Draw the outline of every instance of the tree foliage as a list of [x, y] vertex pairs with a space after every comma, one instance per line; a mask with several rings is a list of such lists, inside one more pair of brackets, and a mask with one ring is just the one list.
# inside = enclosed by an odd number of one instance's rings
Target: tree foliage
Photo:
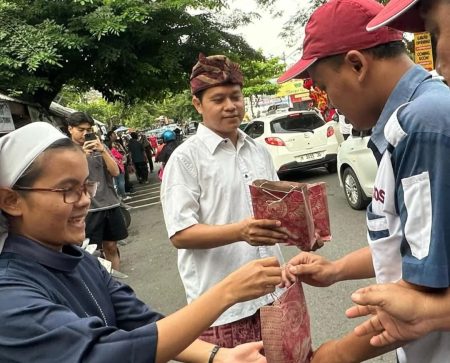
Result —
[[80, 111], [86, 112], [96, 119], [106, 124], [110, 127], [113, 125], [122, 123], [122, 119], [126, 108], [124, 104], [120, 101], [110, 102], [106, 101], [98, 91], [81, 92], [72, 87], [66, 87], [57, 101], [67, 107]]
[[[88, 112], [99, 120], [110, 125], [117, 124], [123, 124], [131, 127], [142, 128], [152, 127], [158, 117], [163, 115], [180, 122], [200, 118], [192, 104], [192, 97], [188, 88], [178, 93], [167, 93], [163, 99], [142, 100], [133, 104], [126, 104], [118, 101], [111, 103], [106, 102], [100, 93], [91, 91], [86, 93], [73, 87], [65, 87], [58, 101], [67, 106], [79, 110]], [[265, 61], [261, 60], [247, 60], [240, 63], [244, 76], [244, 96], [249, 97], [251, 101], [251, 109], [258, 101], [261, 94], [269, 95], [276, 93], [279, 87], [273, 79], [283, 72], [284, 67], [279, 58], [273, 58]], [[262, 58], [261, 50], [257, 58]]]
[[250, 60], [242, 62], [241, 66], [244, 76], [244, 86], [243, 90], [244, 96], [248, 96], [258, 94], [275, 94], [279, 87], [273, 80], [274, 78], [279, 76], [284, 70], [285, 65], [281, 63], [279, 58], [275, 57], [267, 60]]
[[73, 87], [65, 87], [61, 93], [57, 101], [65, 106], [81, 111], [87, 112], [96, 119], [107, 124], [111, 128], [118, 125], [124, 125], [140, 129], [146, 128], [155, 127], [157, 123], [156, 119], [162, 115], [167, 116], [177, 121], [185, 121], [198, 118], [198, 114], [193, 106], [191, 101], [192, 97], [188, 90], [177, 94], [168, 94], [165, 98], [151, 101], [141, 101], [131, 104], [126, 104], [120, 101], [110, 102], [104, 99], [98, 91], [81, 92]]
[[197, 119], [199, 116], [191, 102], [192, 97], [189, 91], [185, 90], [184, 92], [166, 95], [165, 99], [146, 102], [141, 102], [128, 108], [129, 112], [124, 112], [124, 120], [126, 125], [139, 128], [146, 128], [155, 126], [156, 120], [159, 116], [166, 116], [172, 119], [176, 122], [182, 122], [193, 119]]
[[281, 63], [279, 58], [275, 57], [267, 60], [252, 60], [241, 62], [241, 68], [244, 74], [244, 86], [243, 90], [244, 96], [249, 97], [250, 101], [250, 111], [253, 117], [254, 115], [254, 106], [257, 106], [260, 95], [274, 95], [280, 87], [273, 79], [277, 77], [284, 71], [284, 64]]
[[48, 105], [65, 85], [72, 85], [81, 90], [97, 89], [106, 99], [112, 101], [121, 100], [127, 104], [151, 98], [160, 98], [167, 92], [176, 92], [188, 88], [188, 75], [200, 52], [207, 54], [228, 54], [239, 60], [258, 57], [257, 53], [240, 37], [228, 31], [240, 21], [248, 21], [248, 15], [240, 17], [236, 14], [235, 22], [222, 23], [217, 16], [226, 5], [225, 1], [216, 0], [0, 0], [0, 90], [9, 94]]

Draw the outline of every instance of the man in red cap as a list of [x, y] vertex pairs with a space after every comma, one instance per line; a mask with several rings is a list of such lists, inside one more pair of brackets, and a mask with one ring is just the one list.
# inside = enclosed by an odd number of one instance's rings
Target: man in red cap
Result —
[[[356, 330], [361, 335], [377, 332], [379, 334], [371, 340], [371, 344], [378, 346], [388, 345], [403, 340], [412, 340], [436, 330], [450, 330], [450, 290], [445, 293], [421, 292], [402, 287], [397, 284], [377, 284], [358, 290], [352, 297], [353, 301], [359, 305], [347, 310], [347, 316], [352, 317], [371, 315], [370, 319], [360, 325]], [[368, 23], [367, 30], [372, 31], [386, 25], [408, 32], [419, 32], [428, 31], [432, 33], [436, 48], [436, 69], [448, 82], [450, 78], [450, 16], [450, 2], [446, 0], [392, 0]]]
[[437, 57], [436, 62], [436, 69], [448, 82], [450, 78], [450, 2], [446, 0], [391, 0], [369, 23], [366, 30], [373, 31], [385, 25], [404, 31], [411, 32], [418, 32], [429, 31], [432, 35], [435, 45], [435, 49]]
[[[365, 26], [384, 8], [374, 0], [331, 0], [313, 13], [306, 27], [302, 59], [279, 78], [282, 82], [292, 78], [310, 76], [318, 87], [327, 92], [330, 102], [345, 115], [356, 130], [373, 130], [369, 146], [377, 159], [378, 167], [372, 202], [367, 211], [368, 242], [369, 246], [349, 254], [336, 261], [329, 261], [315, 254], [302, 253], [292, 259], [290, 271], [307, 283], [317, 286], [327, 286], [339, 281], [363, 278], [376, 277], [378, 283], [392, 283], [418, 290], [440, 291], [450, 286], [450, 225], [446, 219], [450, 214], [448, 172], [450, 168], [450, 93], [443, 83], [432, 78], [428, 72], [413, 63], [406, 53], [400, 32], [387, 27], [368, 32]], [[312, 362], [360, 362], [396, 347], [375, 347], [369, 343], [375, 333], [360, 336], [352, 332], [344, 337], [324, 344], [316, 351]], [[399, 362], [435, 363], [449, 361], [450, 333], [435, 332], [408, 344], [402, 343], [396, 354]]]
[[[243, 76], [239, 66], [223, 55], [209, 56], [200, 55], [199, 60], [193, 68], [190, 80], [193, 104], [204, 121], [199, 125], [196, 134], [177, 147], [166, 164], [161, 189], [161, 199], [168, 235], [172, 243], [178, 250], [178, 268], [185, 288], [188, 304], [196, 299], [211, 286], [245, 263], [261, 257], [275, 256], [281, 265], [284, 261], [278, 244], [288, 237], [278, 229], [280, 221], [271, 220], [256, 220], [252, 217], [252, 207], [248, 186], [255, 179], [278, 180], [270, 155], [265, 147], [257, 143], [240, 130], [239, 126], [245, 114], [242, 90]], [[236, 305], [226, 311], [200, 338], [220, 346], [232, 347], [240, 343], [261, 340], [259, 308], [274, 301], [269, 288], [266, 296]]]

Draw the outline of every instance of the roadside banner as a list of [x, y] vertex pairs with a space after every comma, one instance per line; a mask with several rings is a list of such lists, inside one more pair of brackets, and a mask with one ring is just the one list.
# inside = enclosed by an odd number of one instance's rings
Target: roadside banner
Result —
[[295, 79], [281, 84], [276, 95], [276, 97], [283, 97], [287, 96], [296, 95], [296, 98], [304, 99], [305, 97], [309, 97], [309, 91], [303, 87], [303, 80], [297, 79]]
[[419, 33], [414, 33], [414, 45], [415, 59], [415, 63], [423, 66], [426, 70], [430, 71], [434, 69], [434, 64], [433, 59], [431, 39], [430, 33], [426, 32]]

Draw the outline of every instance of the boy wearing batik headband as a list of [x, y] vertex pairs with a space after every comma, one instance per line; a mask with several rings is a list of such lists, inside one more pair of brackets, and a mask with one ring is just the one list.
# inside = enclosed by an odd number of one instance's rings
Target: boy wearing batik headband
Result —
[[[432, 290], [447, 289], [450, 283], [450, 225], [447, 219], [450, 214], [448, 172], [450, 168], [450, 93], [442, 82], [432, 79], [429, 73], [411, 61], [405, 51], [401, 33], [384, 26], [373, 32], [367, 32], [366, 25], [384, 8], [374, 0], [331, 0], [313, 13], [306, 27], [302, 59], [279, 78], [284, 81], [297, 77], [310, 76], [318, 87], [327, 92], [330, 102], [345, 115], [356, 130], [373, 129], [369, 144], [379, 164], [374, 186], [372, 202], [367, 211], [368, 247], [353, 252], [336, 261], [329, 261], [317, 255], [302, 253], [291, 260], [291, 271], [304, 281], [316, 286], [327, 286], [339, 281], [377, 276], [378, 283], [390, 282], [413, 289]], [[373, 334], [358, 336], [353, 332], [341, 338], [324, 344], [315, 352], [313, 363], [361, 362], [395, 347], [375, 348], [369, 344]], [[450, 333], [435, 332], [405, 345], [397, 351], [398, 362], [435, 363], [449, 361]]]
[[[238, 65], [221, 55], [206, 57], [202, 53], [193, 69], [190, 81], [193, 103], [203, 120], [194, 136], [188, 139], [175, 150], [165, 168], [161, 191], [161, 198], [168, 235], [178, 252], [178, 266], [189, 304], [210, 287], [240, 266], [259, 257], [275, 256], [281, 265], [283, 260], [278, 243], [286, 240], [287, 236], [279, 230], [280, 221], [268, 220], [256, 220], [252, 218], [252, 209], [248, 186], [255, 179], [278, 180], [270, 154], [263, 146], [255, 142], [238, 128], [244, 116], [244, 101], [242, 91], [243, 77]], [[235, 305], [226, 311], [201, 338], [219, 345], [229, 347], [245, 342], [261, 340], [259, 308], [274, 301], [270, 294], [274, 290], [268, 287], [267, 295], [255, 300]]]

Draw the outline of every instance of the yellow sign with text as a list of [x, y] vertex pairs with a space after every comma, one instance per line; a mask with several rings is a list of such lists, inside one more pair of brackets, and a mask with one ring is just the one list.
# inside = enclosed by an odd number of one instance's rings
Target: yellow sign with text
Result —
[[281, 85], [276, 95], [278, 97], [282, 97], [291, 95], [295, 94], [299, 96], [300, 97], [307, 97], [309, 96], [309, 92], [307, 89], [303, 88], [303, 80], [293, 80], [286, 82]]
[[414, 34], [414, 45], [415, 59], [415, 63], [423, 66], [426, 70], [430, 71], [434, 69], [434, 64], [432, 50], [431, 38], [430, 33], [426, 32], [421, 32], [423, 33], [418, 33]]

